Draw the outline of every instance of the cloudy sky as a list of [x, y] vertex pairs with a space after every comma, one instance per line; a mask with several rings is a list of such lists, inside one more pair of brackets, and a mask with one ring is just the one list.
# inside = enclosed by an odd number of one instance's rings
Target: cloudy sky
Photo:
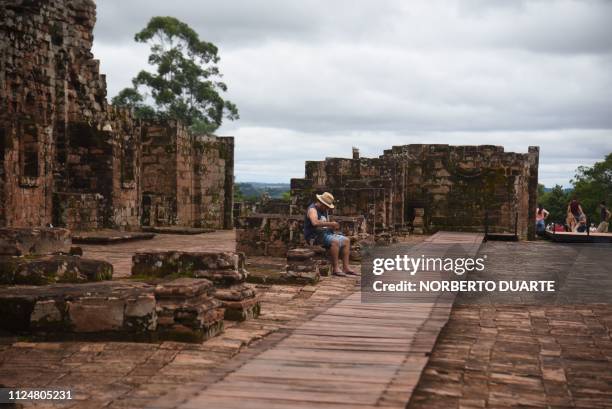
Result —
[[140, 69], [146, 68], [148, 46], [133, 42], [133, 37], [153, 15], [175, 16], [192, 26], [203, 39], [214, 43], [220, 48], [220, 67], [230, 91], [225, 95], [239, 106], [241, 120], [225, 124], [217, 133], [236, 136], [236, 177], [238, 181], [284, 182], [304, 174], [304, 160], [320, 160], [327, 156], [349, 157], [352, 145], [360, 148], [363, 156], [377, 156], [392, 145], [413, 143], [500, 144], [510, 151], [526, 152], [529, 145], [541, 146], [540, 182], [567, 185], [577, 166], [591, 164], [612, 151], [612, 1], [604, 0], [332, 0], [173, 0], [99, 0], [93, 51], [107, 77], [110, 98], [127, 85]]

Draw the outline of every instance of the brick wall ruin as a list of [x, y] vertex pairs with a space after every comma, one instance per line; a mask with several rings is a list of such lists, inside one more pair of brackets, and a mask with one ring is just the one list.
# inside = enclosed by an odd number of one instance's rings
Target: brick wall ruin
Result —
[[291, 179], [292, 213], [300, 213], [314, 198], [315, 193], [330, 190], [338, 201], [335, 214], [345, 216], [365, 216], [369, 233], [389, 231], [411, 227], [415, 209], [424, 209], [424, 228], [429, 232], [440, 230], [467, 231], [484, 231], [486, 214], [490, 232], [515, 232], [515, 220], [518, 235], [523, 238], [533, 235], [537, 191], [539, 148], [530, 146], [528, 153], [504, 152], [503, 147], [486, 145], [479, 146], [415, 145], [393, 146], [378, 158], [360, 158], [356, 151], [351, 159], [329, 158], [323, 161], [307, 161], [305, 179]]
[[[99, 73], [99, 63], [91, 53], [95, 20], [95, 4], [92, 0], [38, 1], [13, 0], [0, 2], [0, 226], [41, 226], [49, 223], [81, 230], [112, 228], [131, 229], [139, 227], [144, 217], [145, 201], [162, 200], [163, 215], [155, 217], [155, 224], [215, 227], [231, 227], [233, 168], [233, 139], [210, 136], [192, 136], [176, 124], [145, 124], [133, 118], [130, 112], [112, 107], [107, 103], [105, 76]], [[168, 168], [160, 167], [154, 172], [146, 161], [150, 159], [149, 148], [155, 135], [174, 135], [175, 145], [167, 158], [174, 163], [175, 174], [165, 175]], [[177, 195], [176, 203], [167, 203], [166, 193]], [[157, 181], [154, 189], [145, 190], [153, 176]]]
[[185, 225], [210, 228], [232, 228], [233, 172], [233, 138], [192, 135], [181, 125], [176, 123], [169, 126], [148, 126], [143, 135], [142, 148], [142, 192], [143, 202], [142, 225], [148, 226]]

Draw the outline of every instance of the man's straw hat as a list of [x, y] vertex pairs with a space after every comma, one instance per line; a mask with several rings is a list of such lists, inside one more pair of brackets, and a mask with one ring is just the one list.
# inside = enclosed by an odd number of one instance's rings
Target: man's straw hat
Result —
[[322, 193], [321, 195], [317, 194], [316, 196], [319, 201], [326, 206], [331, 209], [335, 208], [334, 203], [335, 200], [334, 197], [331, 193], [327, 192]]

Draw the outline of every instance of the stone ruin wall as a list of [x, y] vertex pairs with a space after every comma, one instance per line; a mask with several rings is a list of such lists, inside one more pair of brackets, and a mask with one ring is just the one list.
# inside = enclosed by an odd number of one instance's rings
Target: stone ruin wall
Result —
[[[138, 228], [142, 220], [141, 150], [144, 138], [153, 134], [148, 127], [159, 127], [154, 124], [144, 124], [133, 118], [130, 112], [110, 106], [106, 100], [106, 80], [91, 52], [95, 19], [95, 3], [89, 0], [51, 1], [35, 1], [16, 0], [0, 2], [0, 226], [40, 226], [50, 223], [75, 229], [87, 230], [105, 227], [128, 229]], [[233, 177], [233, 148], [233, 138], [219, 138], [218, 149], [177, 162], [185, 167], [168, 182], [169, 189], [178, 184], [182, 206], [168, 206], [169, 210], [181, 213], [167, 215], [168, 224], [181, 223], [218, 227], [227, 226], [228, 212], [231, 221], [231, 181], [222, 178]], [[196, 160], [210, 169], [197, 187], [186, 189], [186, 179], [198, 179], [196, 168], [188, 168]], [[161, 168], [154, 178], [163, 179], [168, 168]], [[224, 200], [222, 204], [215, 200], [213, 191], [220, 192]], [[160, 124], [171, 133], [177, 128], [172, 124]], [[202, 191], [202, 201], [189, 195], [197, 191]], [[194, 202], [198, 204], [199, 213], [193, 210]], [[183, 151], [194, 152], [193, 146]], [[213, 164], [205, 162], [212, 157]], [[221, 165], [222, 170], [212, 170]]]
[[314, 194], [327, 190], [333, 193], [338, 201], [336, 214], [344, 216], [366, 216], [368, 232], [373, 233], [409, 228], [414, 217], [414, 209], [425, 208], [425, 230], [432, 232], [439, 230], [468, 231], [484, 231], [485, 214], [488, 213], [489, 231], [514, 233], [515, 219], [518, 215], [517, 231], [520, 237], [525, 238], [533, 234], [533, 224], [537, 190], [539, 149], [531, 146], [526, 154], [505, 152], [503, 147], [486, 145], [478, 146], [416, 145], [394, 146], [378, 158], [356, 158], [350, 159], [328, 158], [324, 161], [306, 162], [306, 178], [291, 180], [292, 213], [301, 212], [314, 198]]
[[181, 124], [174, 123], [169, 126], [151, 126], [145, 129], [142, 146], [142, 173], [143, 211], [142, 224], [148, 226], [186, 225], [210, 228], [232, 228], [233, 180], [233, 151], [234, 141], [232, 137], [219, 137], [189, 134]]

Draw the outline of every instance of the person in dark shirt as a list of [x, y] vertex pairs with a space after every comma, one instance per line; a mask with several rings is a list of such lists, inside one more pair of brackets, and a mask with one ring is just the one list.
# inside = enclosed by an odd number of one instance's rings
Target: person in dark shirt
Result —
[[[329, 250], [332, 264], [333, 274], [337, 276], [358, 275], [351, 270], [349, 263], [350, 247], [351, 243], [349, 238], [341, 234], [334, 232], [340, 228], [337, 222], [330, 221], [329, 216], [329, 210], [335, 208], [334, 203], [335, 199], [331, 193], [326, 192], [320, 195], [316, 195], [317, 201], [309, 205], [306, 211], [304, 222], [304, 236], [306, 241], [310, 244], [318, 244]], [[340, 271], [339, 262], [341, 256], [343, 267]]]
[[599, 206], [600, 214], [600, 219], [601, 221], [597, 229], [598, 234], [599, 233], [607, 233], [609, 228], [609, 221], [611, 217], [612, 213], [610, 211], [606, 206], [606, 202], [602, 201]]
[[573, 198], [568, 205], [567, 212], [568, 217], [567, 218], [568, 223], [570, 227], [570, 231], [574, 231], [580, 227], [580, 220], [584, 213], [580, 203], [576, 198]]

